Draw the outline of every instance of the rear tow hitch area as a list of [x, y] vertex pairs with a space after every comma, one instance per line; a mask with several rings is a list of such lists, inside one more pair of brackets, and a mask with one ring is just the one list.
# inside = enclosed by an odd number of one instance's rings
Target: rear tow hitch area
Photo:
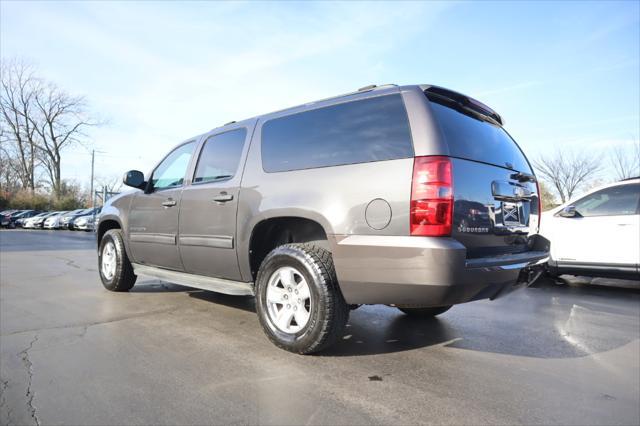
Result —
[[523, 285], [525, 286], [529, 286], [535, 282], [544, 271], [545, 267], [544, 263], [539, 265], [534, 265], [524, 268], [521, 270], [516, 283], [515, 286], [519, 286]]
[[521, 270], [515, 283], [511, 285], [504, 286], [488, 299], [494, 300], [502, 297], [518, 289], [531, 286], [540, 276], [544, 272], [546, 264], [537, 264], [526, 267]]

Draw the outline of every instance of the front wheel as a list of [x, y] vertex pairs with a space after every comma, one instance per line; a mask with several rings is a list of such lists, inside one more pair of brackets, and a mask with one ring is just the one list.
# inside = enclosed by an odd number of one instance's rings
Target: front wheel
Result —
[[137, 277], [134, 273], [133, 268], [126, 253], [121, 230], [117, 229], [111, 229], [104, 234], [100, 243], [98, 262], [100, 277], [105, 288], [111, 291], [120, 292], [124, 292], [130, 290], [135, 284]]
[[317, 352], [329, 346], [340, 338], [348, 320], [349, 308], [345, 302], [339, 287], [330, 251], [310, 244], [288, 244], [278, 247], [268, 254], [260, 266], [256, 282], [256, 304], [259, 320], [267, 336], [276, 346], [294, 353], [307, 354]]
[[398, 307], [399, 310], [408, 315], [414, 317], [420, 317], [425, 318], [434, 317], [443, 313], [449, 310], [453, 306], [443, 306], [441, 307]]

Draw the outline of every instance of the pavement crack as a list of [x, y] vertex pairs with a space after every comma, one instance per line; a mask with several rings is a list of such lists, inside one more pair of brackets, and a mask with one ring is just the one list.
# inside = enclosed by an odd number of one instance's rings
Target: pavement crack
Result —
[[20, 330], [0, 335], [2, 337], [10, 336], [20, 334], [55, 330], [59, 330], [77, 328], [82, 328], [82, 329], [78, 337], [84, 337], [89, 327], [134, 319], [177, 311], [179, 308], [168, 309], [139, 313], [110, 319], [107, 320], [84, 323], [69, 324], [58, 326], [34, 329]]
[[[6, 404], [7, 400], [6, 396], [6, 392], [8, 387], [8, 380], [0, 380], [0, 411]], [[6, 410], [7, 424], [11, 424], [11, 419], [12, 409], [11, 407], [7, 405]]]
[[24, 365], [26, 369], [28, 376], [27, 389], [25, 395], [27, 399], [27, 405], [31, 416], [37, 425], [39, 426], [40, 422], [37, 416], [36, 408], [34, 404], [35, 392], [32, 388], [33, 374], [33, 365], [31, 361], [29, 356], [29, 352], [32, 348], [35, 342], [38, 341], [38, 336], [36, 333], [33, 340], [32, 340], [27, 348], [17, 354], [21, 358]]
[[81, 267], [74, 261], [76, 260], [65, 258], [66, 257], [55, 256], [56, 259], [64, 261], [67, 266], [72, 267], [76, 269], [81, 269]]

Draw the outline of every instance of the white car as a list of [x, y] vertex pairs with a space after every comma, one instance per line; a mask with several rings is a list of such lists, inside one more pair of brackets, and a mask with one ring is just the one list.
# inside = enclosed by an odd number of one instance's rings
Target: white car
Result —
[[45, 216], [47, 216], [51, 213], [47, 212], [44, 212], [24, 220], [23, 223], [22, 227], [27, 229], [31, 228], [35, 228], [36, 226], [35, 227], [36, 222], [40, 222], [45, 219]]
[[88, 232], [94, 230], [95, 219], [95, 215], [87, 215], [76, 218], [73, 224], [74, 229], [83, 230]]
[[61, 226], [61, 220], [64, 214], [68, 213], [67, 211], [63, 211], [53, 215], [47, 218], [44, 222], [43, 228], [46, 229], [59, 229]]
[[541, 234], [551, 241], [551, 256], [549, 262], [549, 272], [554, 275], [563, 274], [632, 279], [640, 279], [640, 178], [634, 178], [599, 187], [542, 215]]

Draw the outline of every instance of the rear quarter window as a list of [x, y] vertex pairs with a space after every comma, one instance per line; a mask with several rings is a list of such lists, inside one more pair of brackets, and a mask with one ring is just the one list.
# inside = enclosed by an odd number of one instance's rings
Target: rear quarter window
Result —
[[523, 153], [506, 131], [499, 126], [461, 112], [450, 106], [431, 100], [430, 105], [442, 133], [448, 145], [450, 156], [487, 163], [531, 174], [531, 169]]
[[413, 157], [413, 150], [410, 129], [404, 104], [399, 93], [354, 101], [316, 109], [270, 120], [262, 126], [262, 159], [263, 167], [266, 172], [277, 172], [379, 161]]

